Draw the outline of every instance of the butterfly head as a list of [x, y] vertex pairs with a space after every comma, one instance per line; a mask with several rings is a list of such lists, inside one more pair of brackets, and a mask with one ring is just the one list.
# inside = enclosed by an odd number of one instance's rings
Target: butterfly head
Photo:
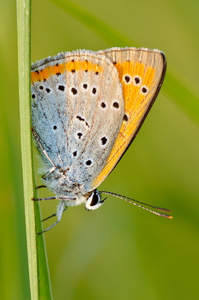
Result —
[[98, 208], [104, 203], [105, 199], [103, 201], [101, 198], [101, 194], [96, 188], [95, 190], [91, 192], [91, 193], [88, 197], [85, 205], [85, 209], [89, 211], [92, 210], [94, 210]]

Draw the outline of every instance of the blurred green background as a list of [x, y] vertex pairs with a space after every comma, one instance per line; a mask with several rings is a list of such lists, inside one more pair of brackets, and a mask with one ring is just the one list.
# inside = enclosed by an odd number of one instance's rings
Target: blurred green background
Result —
[[[132, 197], [138, 200], [168, 208], [173, 211], [173, 221], [155, 216], [118, 199], [110, 197], [102, 208], [93, 212], [86, 212], [82, 206], [68, 209], [59, 225], [45, 234], [48, 258], [54, 299], [93, 299], [139, 299], [155, 300], [174, 299], [199, 299], [199, 187], [198, 180], [199, 168], [198, 145], [199, 134], [198, 123], [167, 96], [167, 77], [156, 102], [137, 137], [117, 167], [99, 188]], [[0, 1], [0, 74], [1, 78], [0, 99], [0, 164], [1, 168], [0, 179], [1, 208], [0, 213], [0, 291], [1, 299], [30, 299], [28, 276], [22, 182], [19, 125], [16, 8], [14, 0]], [[198, 77], [199, 61], [198, 57], [199, 49], [199, 4], [198, 0], [152, 1], [109, 0], [93, 1], [74, 0], [73, 3], [114, 29], [117, 34], [129, 43], [125, 46], [157, 48], [165, 52], [168, 63], [168, 72], [176, 76], [184, 86], [199, 98]], [[84, 23], [51, 2], [46, 0], [32, 0], [32, 62], [63, 51], [82, 49], [100, 50], [115, 46], [124, 46], [118, 37], [118, 42], [106, 39], [94, 32], [91, 26], [87, 27]], [[54, 212], [57, 202], [49, 202], [41, 203], [43, 218]], [[44, 190], [38, 192], [41, 197], [50, 195], [48, 191]]]

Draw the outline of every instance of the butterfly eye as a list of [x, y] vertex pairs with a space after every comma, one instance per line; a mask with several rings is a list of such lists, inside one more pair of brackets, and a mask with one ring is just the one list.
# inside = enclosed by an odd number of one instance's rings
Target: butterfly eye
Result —
[[89, 211], [92, 210], [94, 210], [98, 208], [103, 204], [104, 200], [101, 200], [101, 196], [98, 190], [94, 190], [88, 198], [85, 205], [85, 209]]

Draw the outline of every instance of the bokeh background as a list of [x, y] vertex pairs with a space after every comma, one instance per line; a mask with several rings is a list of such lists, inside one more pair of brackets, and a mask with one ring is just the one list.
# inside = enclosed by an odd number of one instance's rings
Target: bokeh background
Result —
[[[54, 299], [87, 299], [96, 300], [103, 299], [174, 300], [199, 299], [199, 186], [198, 182], [199, 168], [199, 135], [198, 122], [171, 98], [167, 96], [167, 76], [157, 100], [135, 140], [117, 167], [100, 187], [101, 190], [111, 191], [132, 197], [138, 200], [169, 208], [173, 211], [173, 221], [155, 216], [116, 198], [111, 197], [98, 211], [88, 212], [82, 206], [68, 209], [59, 225], [45, 234], [47, 251]], [[0, 289], [1, 299], [30, 299], [28, 277], [22, 182], [19, 124], [16, 6], [14, 0], [0, 1], [0, 154]], [[85, 0], [76, 0], [72, 2], [114, 30], [117, 35], [129, 42], [125, 45], [160, 49], [165, 52], [168, 63], [168, 72], [176, 77], [189, 90], [199, 98], [198, 76], [199, 64], [199, 20], [198, 16], [199, 4], [197, 0], [177, 0], [173, 1], [153, 0], [134, 1], [128, 0], [103, 0], [99, 1]], [[99, 36], [92, 26], [86, 26], [78, 17], [68, 13], [50, 1], [44, 0], [32, 0], [32, 62], [63, 51], [82, 49], [100, 50], [115, 46], [124, 46], [119, 39], [117, 43]], [[43, 218], [55, 211], [56, 202], [44, 202], [41, 207]], [[41, 190], [40, 196], [48, 196], [50, 192]]]

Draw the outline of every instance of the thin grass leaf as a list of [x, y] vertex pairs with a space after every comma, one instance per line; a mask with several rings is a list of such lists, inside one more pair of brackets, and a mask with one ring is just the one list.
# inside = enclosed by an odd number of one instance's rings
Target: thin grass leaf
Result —
[[41, 229], [41, 222], [39, 204], [31, 201], [31, 197], [36, 197], [36, 190], [34, 184], [34, 174], [32, 165], [32, 140], [31, 136], [30, 97], [30, 42], [31, 38], [30, 31], [30, 24], [31, 0], [18, 0], [17, 3], [18, 50], [18, 61], [19, 83], [20, 118], [22, 163], [25, 210], [27, 244], [29, 268], [31, 298], [35, 300], [40, 299], [52, 299], [51, 289], [48, 269], [44, 239], [43, 235], [39, 236], [37, 234]]

